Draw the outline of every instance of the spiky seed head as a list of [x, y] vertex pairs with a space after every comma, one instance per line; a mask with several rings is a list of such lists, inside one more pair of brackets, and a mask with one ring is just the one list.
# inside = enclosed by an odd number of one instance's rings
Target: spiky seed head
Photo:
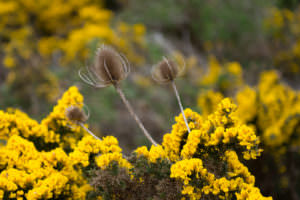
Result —
[[68, 120], [75, 122], [84, 122], [86, 121], [88, 117], [87, 116], [83, 111], [82, 109], [77, 106], [71, 106], [67, 108], [65, 113]]
[[129, 73], [130, 69], [129, 67], [129, 63], [126, 57], [119, 53], [110, 46], [103, 45], [97, 50], [93, 66], [91, 67], [87, 67], [85, 71], [81, 70], [79, 71], [79, 75], [82, 80], [87, 83], [91, 85], [99, 88], [104, 87], [111, 85], [115, 85], [126, 78]]
[[152, 75], [153, 79], [160, 83], [167, 83], [173, 81], [178, 75], [179, 69], [177, 64], [172, 60], [165, 58], [163, 58], [163, 60], [153, 67], [152, 71]]
[[126, 63], [123, 57], [116, 51], [110, 47], [106, 46], [103, 46], [97, 50], [96, 55], [94, 68], [97, 75], [98, 76], [105, 82], [107, 82], [113, 84], [119, 83], [121, 81], [127, 76]]

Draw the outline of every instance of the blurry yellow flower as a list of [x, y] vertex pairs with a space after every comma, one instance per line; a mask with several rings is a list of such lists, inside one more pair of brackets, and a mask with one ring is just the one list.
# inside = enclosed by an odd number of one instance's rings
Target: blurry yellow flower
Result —
[[226, 65], [228, 72], [229, 72], [234, 75], [239, 76], [241, 75], [242, 71], [241, 65], [237, 62], [230, 62], [226, 64]]
[[6, 56], [3, 61], [4, 66], [8, 68], [12, 68], [15, 67], [16, 64], [14, 58], [10, 56]]

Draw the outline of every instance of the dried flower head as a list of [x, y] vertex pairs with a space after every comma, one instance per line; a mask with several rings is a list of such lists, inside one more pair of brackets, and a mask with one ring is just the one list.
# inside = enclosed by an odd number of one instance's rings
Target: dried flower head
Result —
[[186, 125], [188, 132], [190, 132], [190, 130], [187, 119], [186, 118], [184, 113], [183, 108], [179, 94], [175, 84], [174, 80], [178, 75], [182, 73], [184, 68], [185, 68], [185, 63], [180, 69], [177, 63], [165, 57], [163, 57], [163, 60], [155, 66], [153, 67], [152, 72], [152, 76], [154, 80], [160, 83], [171, 83], [180, 108]]
[[129, 67], [129, 63], [125, 56], [119, 53], [111, 47], [103, 45], [97, 50], [94, 63], [91, 67], [87, 67], [85, 73], [81, 70], [79, 71], [79, 75], [82, 80], [91, 85], [98, 88], [105, 87], [111, 85], [117, 85], [118, 83], [126, 78], [128, 74], [130, 69]]
[[71, 106], [66, 109], [66, 113], [65, 113], [68, 120], [79, 123], [81, 123], [85, 122], [88, 118], [88, 116], [84, 113], [82, 109], [77, 106]]
[[168, 83], [172, 81], [179, 75], [182, 70], [179, 67], [177, 63], [172, 60], [163, 57], [163, 60], [153, 67], [152, 72], [152, 76], [154, 80], [160, 83]]

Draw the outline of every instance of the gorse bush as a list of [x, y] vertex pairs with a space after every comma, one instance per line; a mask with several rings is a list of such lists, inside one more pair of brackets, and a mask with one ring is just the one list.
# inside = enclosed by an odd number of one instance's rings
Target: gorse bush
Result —
[[[112, 156], [106, 156], [106, 170], [103, 172], [96, 171], [96, 177], [92, 179], [97, 192], [104, 199], [198, 199], [202, 198], [211, 199], [265, 199], [260, 193], [258, 188], [254, 187], [254, 176], [251, 175], [246, 166], [241, 163], [239, 159], [254, 159], [260, 155], [261, 149], [258, 148], [259, 141], [252, 129], [240, 123], [238, 119], [234, 116], [236, 107], [229, 99], [224, 99], [220, 104], [217, 110], [207, 118], [203, 118], [198, 114], [189, 109], [184, 110], [189, 123], [192, 132], [188, 133], [182, 114], [176, 118], [176, 124], [173, 125], [171, 133], [165, 134], [162, 144], [157, 146], [153, 146], [148, 150], [145, 146], [137, 148], [133, 155], [128, 158], [129, 163], [125, 162], [122, 157]], [[113, 183], [119, 183], [115, 185], [108, 179], [113, 177]], [[102, 160], [100, 155], [98, 161]], [[148, 191], [143, 193], [137, 191]], [[119, 193], [111, 192], [118, 191]]]
[[1, 146], [0, 151], [1, 162], [0, 167], [1, 171], [0, 178], [0, 188], [1, 199], [84, 199], [90, 187], [82, 174], [81, 170], [75, 168], [74, 165], [77, 161], [68, 153], [74, 149], [78, 140], [82, 137], [84, 133], [79, 127], [75, 126], [69, 127], [65, 115], [65, 109], [70, 106], [82, 106], [83, 98], [76, 87], [71, 87], [64, 95], [48, 116], [40, 123], [32, 119], [22, 112], [17, 110], [0, 111], [1, 118], [0, 139], [7, 144]]
[[[236, 93], [235, 100], [239, 106], [237, 110], [237, 114], [242, 121], [253, 126], [259, 135], [260, 133], [266, 148], [272, 149], [273, 153], [286, 152], [288, 147], [292, 149], [299, 145], [299, 133], [298, 129], [299, 123], [299, 114], [300, 112], [299, 107], [300, 103], [299, 98], [299, 92], [295, 91], [289, 87], [280, 82], [278, 75], [275, 71], [267, 71], [263, 73], [262, 72], [258, 86], [254, 88], [246, 85], [244, 86]], [[205, 115], [211, 111], [221, 101], [223, 97], [222, 93], [210, 91], [209, 92], [200, 94], [199, 97], [198, 102]], [[286, 146], [287, 144], [291, 146]]]
[[[131, 45], [143, 45], [143, 35], [145, 30], [144, 26], [139, 24], [131, 26], [125, 23], [120, 23], [116, 29], [112, 31], [111, 24], [113, 16], [113, 12], [105, 8], [102, 0], [83, 1], [77, 2], [72, 0], [64, 1], [59, 0], [42, 2], [26, 1], [5, 1], [1, 2], [1, 9], [0, 16], [6, 20], [1, 21], [1, 27], [7, 31], [1, 33], [1, 43], [5, 46], [2, 50], [5, 54], [3, 64], [8, 68], [12, 68], [17, 66], [21, 59], [27, 59], [37, 53], [46, 58], [51, 59], [51, 55], [56, 51], [61, 50], [63, 54], [59, 59], [63, 61], [72, 61], [77, 56], [83, 58], [87, 58], [89, 50], [86, 45], [93, 39], [99, 39], [103, 42], [114, 44], [119, 48], [126, 53], [130, 60], [132, 59], [138, 62], [140, 58], [136, 58], [137, 55]], [[72, 23], [68, 27], [65, 26], [67, 21]], [[32, 39], [37, 39], [35, 46]], [[28, 46], [32, 48], [24, 48]], [[134, 43], [129, 42], [134, 41]]]
[[300, 69], [300, 40], [299, 36], [300, 12], [300, 8], [299, 6], [294, 10], [273, 8], [270, 13], [269, 17], [265, 19], [264, 24], [269, 36], [272, 41], [273, 55], [273, 61], [274, 65], [278, 68], [285, 74], [290, 76], [299, 75]]
[[200, 115], [190, 109], [183, 109], [174, 80], [177, 76], [179, 71], [177, 64], [173, 60], [165, 58], [153, 69], [153, 75], [158, 81], [170, 83], [173, 87], [182, 112], [179, 116], [175, 118], [176, 122], [172, 127], [172, 131], [164, 135], [161, 144], [156, 143], [133, 110], [122, 89], [120, 83], [128, 74], [128, 66], [123, 57], [114, 50], [108, 47], [102, 47], [97, 51], [94, 67], [88, 69], [87, 74], [81, 74], [81, 78], [87, 83], [95, 87], [114, 86], [130, 113], [152, 145], [149, 150], [146, 146], [139, 147], [129, 155], [123, 154], [116, 138], [112, 136], [107, 136], [100, 139], [90, 131], [85, 123], [87, 117], [83, 112], [83, 97], [74, 86], [69, 88], [49, 115], [39, 123], [18, 110], [12, 109], [1, 111], [0, 138], [4, 143], [0, 148], [0, 194], [2, 199], [135, 199], [208, 199], [272, 199], [272, 197], [264, 197], [255, 185], [255, 179], [243, 162], [243, 160], [257, 159], [263, 150], [259, 147], [260, 141], [253, 129], [244, 124], [238, 116], [236, 111], [237, 107], [230, 99], [226, 98], [219, 103], [217, 109], [206, 117]]
[[[259, 82], [257, 86], [253, 87], [246, 85], [241, 85], [233, 98], [239, 106], [236, 113], [240, 120], [254, 129], [262, 141], [262, 145], [264, 149], [264, 154], [260, 161], [254, 161], [250, 167], [255, 169], [255, 173], [259, 174], [258, 178], [261, 186], [269, 193], [282, 197], [291, 196], [298, 196], [297, 191], [298, 168], [299, 162], [295, 161], [299, 158], [300, 118], [300, 95], [298, 91], [294, 90], [280, 81], [278, 73], [274, 70], [262, 72]], [[198, 98], [198, 104], [204, 116], [207, 116], [218, 104], [224, 97], [224, 93], [210, 90], [207, 92], [202, 92]], [[276, 180], [271, 185], [269, 182], [268, 174], [276, 174]], [[281, 188], [281, 190], [275, 193], [275, 188]]]
[[15, 109], [9, 109], [5, 112], [1, 111], [1, 140], [7, 140], [13, 135], [18, 135], [24, 138], [28, 139], [35, 144], [35, 147], [39, 150], [50, 150], [56, 147], [61, 147], [67, 150], [71, 148], [74, 143], [76, 137], [80, 138], [82, 135], [79, 128], [77, 126], [69, 127], [65, 115], [65, 110], [70, 106], [74, 106], [83, 107], [83, 98], [76, 87], [71, 87], [63, 96], [58, 102], [51, 113], [39, 123], [37, 121], [32, 119], [27, 115], [19, 110]]
[[210, 56], [208, 60], [208, 68], [206, 73], [202, 74], [202, 76], [199, 82], [199, 86], [205, 90], [209, 90], [212, 89], [223, 92], [224, 93], [228, 93], [242, 85], [244, 81], [242, 77], [242, 69], [241, 65], [237, 62], [227, 62], [222, 65], [214, 56]]
[[[184, 110], [192, 132], [188, 133], [182, 115], [178, 116], [171, 132], [165, 135], [162, 145], [152, 146], [149, 151], [146, 147], [141, 147], [135, 150], [131, 156], [122, 155], [118, 142], [113, 136], [107, 136], [101, 140], [97, 140], [90, 136], [84, 136], [83, 130], [66, 120], [65, 113], [67, 107], [71, 105], [78, 106], [82, 105], [82, 97], [75, 87], [71, 87], [64, 95], [52, 113], [40, 123], [36, 122], [20, 111], [1, 112], [1, 139], [7, 141], [6, 145], [1, 147], [1, 194], [4, 199], [22, 198], [27, 199], [84, 199], [91, 188], [87, 183], [87, 178], [91, 173], [96, 175], [89, 178], [95, 189], [95, 193], [105, 199], [143, 199], [149, 197], [159, 199], [172, 199], [182, 197], [193, 199], [198, 199], [202, 196], [213, 199], [221, 197], [243, 199], [262, 197], [258, 188], [254, 188], [254, 178], [243, 164], [238, 160], [243, 159], [254, 159], [262, 152], [258, 147], [259, 141], [252, 129], [242, 124], [235, 115], [236, 106], [228, 99], [223, 100], [216, 111], [205, 119], [198, 114], [189, 109]], [[146, 189], [147, 193], [140, 193], [141, 189]]]
[[38, 2], [30, 0], [4, 1], [0, 0], [0, 18], [3, 19], [0, 23], [0, 41], [1, 47], [0, 54], [1, 58], [0, 67], [0, 81], [6, 85], [1, 86], [1, 91], [9, 101], [2, 103], [6, 106], [11, 106], [13, 101], [23, 105], [23, 107], [29, 107], [30, 112], [36, 114], [42, 110], [48, 102], [55, 102], [60, 92], [61, 81], [57, 74], [69, 73], [68, 65], [73, 67], [84, 62], [91, 56], [90, 49], [94, 46], [104, 42], [113, 45], [120, 50], [134, 63], [142, 64], [144, 59], [140, 52], [144, 47], [144, 41], [145, 27], [141, 24], [130, 25], [122, 21], [114, 22], [114, 13], [105, 7], [104, 1], [100, 0], [90, 0], [82, 1], [66, 0], [68, 1], [61, 0]]

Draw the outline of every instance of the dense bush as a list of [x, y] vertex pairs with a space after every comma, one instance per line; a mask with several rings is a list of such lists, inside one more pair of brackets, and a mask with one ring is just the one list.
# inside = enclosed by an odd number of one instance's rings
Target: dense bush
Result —
[[[280, 81], [277, 71], [266, 71], [261, 74], [259, 82], [257, 86], [253, 87], [246, 85], [241, 85], [234, 97], [235, 102], [239, 105], [237, 110], [237, 114], [242, 121], [247, 124], [255, 130], [257, 134], [261, 138], [264, 150], [263, 157], [256, 162], [252, 162], [254, 172], [256, 173], [262, 188], [269, 193], [278, 195], [282, 198], [289, 196], [292, 198], [299, 195], [297, 191], [298, 185], [298, 176], [299, 160], [300, 112], [300, 96], [299, 92], [294, 90]], [[223, 98], [224, 93], [210, 90], [206, 92], [201, 92], [198, 99], [198, 104], [201, 109], [203, 114], [206, 115], [212, 111]], [[269, 183], [270, 174], [276, 174], [276, 181]], [[277, 188], [281, 188], [278, 192], [274, 192]]]
[[[123, 155], [116, 139], [112, 136], [108, 136], [99, 141], [90, 136], [84, 136], [84, 131], [75, 124], [67, 120], [65, 114], [69, 106], [82, 106], [83, 99], [76, 87], [71, 87], [64, 95], [52, 112], [40, 123], [31, 119], [25, 114], [17, 110], [1, 111], [1, 138], [6, 144], [0, 148], [1, 163], [0, 184], [1, 198], [8, 199], [84, 199], [90, 197], [100, 196], [104, 199], [143, 199], [147, 198], [162, 199], [199, 199], [203, 197], [210, 199], [222, 198], [251, 199], [264, 199], [258, 188], [254, 187], [254, 178], [240, 159], [254, 159], [261, 154], [262, 149], [258, 148], [259, 140], [252, 129], [242, 124], [235, 114], [236, 106], [228, 99], [224, 99], [214, 113], [205, 118], [189, 109], [184, 110], [192, 132], [188, 133], [182, 114], [177, 117], [171, 133], [165, 134], [161, 145], [153, 146], [149, 150], [144, 146], [137, 149], [129, 156]], [[89, 186], [87, 180], [91, 183], [95, 190]]]

